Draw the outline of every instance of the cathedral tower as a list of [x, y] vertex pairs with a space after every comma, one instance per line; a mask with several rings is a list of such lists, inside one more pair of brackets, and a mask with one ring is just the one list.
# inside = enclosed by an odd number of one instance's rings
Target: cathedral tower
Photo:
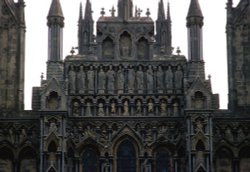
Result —
[[24, 109], [24, 72], [25, 50], [25, 22], [24, 9], [25, 5], [23, 0], [18, 0], [18, 2], [14, 2], [13, 0], [1, 0], [0, 5], [1, 5], [0, 14], [0, 60], [0, 109], [3, 110], [20, 111]]
[[250, 22], [250, 2], [247, 0], [241, 0], [237, 6], [235, 7], [232, 6], [232, 0], [228, 0], [227, 7], [227, 40], [228, 65], [228, 70], [229, 92], [229, 109], [234, 111], [236, 110], [245, 111], [246, 109], [250, 109], [250, 74], [249, 76], [250, 70], [250, 30], [249, 26]]

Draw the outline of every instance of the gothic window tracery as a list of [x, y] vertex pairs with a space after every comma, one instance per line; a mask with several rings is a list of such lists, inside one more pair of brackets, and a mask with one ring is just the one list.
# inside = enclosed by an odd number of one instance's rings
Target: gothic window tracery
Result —
[[124, 140], [119, 146], [117, 152], [117, 172], [136, 172], [136, 152], [133, 144], [128, 140]]

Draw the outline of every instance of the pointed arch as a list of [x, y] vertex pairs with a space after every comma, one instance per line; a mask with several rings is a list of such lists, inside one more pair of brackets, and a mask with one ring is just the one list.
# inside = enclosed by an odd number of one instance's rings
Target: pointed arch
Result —
[[14, 153], [13, 154], [12, 150], [5, 146], [5, 147], [0, 148], [0, 171], [13, 171], [13, 167]]
[[37, 165], [38, 161], [37, 163], [38, 156], [37, 152], [32, 148], [30, 147], [26, 147], [22, 149], [19, 154], [19, 159], [20, 165], [19, 163], [20, 168], [20, 172], [33, 171], [38, 171], [37, 167], [38, 167]]
[[232, 172], [233, 168], [232, 159], [233, 161], [233, 153], [229, 148], [225, 147], [221, 147], [216, 151], [215, 156], [215, 170], [216, 172], [219, 171], [217, 172], [223, 171]]
[[250, 165], [249, 167], [250, 161], [250, 146], [245, 146], [247, 147], [243, 147], [240, 151], [239, 153], [240, 163], [239, 161], [240, 165], [239, 165], [240, 167], [240, 171], [238, 172], [243, 172], [250, 171]]
[[109, 36], [107, 37], [103, 40], [102, 47], [102, 55], [104, 59], [114, 59], [114, 54], [115, 56], [114, 52], [115, 46], [113, 39], [112, 40]]
[[149, 43], [147, 39], [143, 37], [142, 37], [138, 40], [137, 45], [137, 57], [139, 60], [142, 59], [149, 59]]
[[154, 167], [155, 165], [155, 170], [156, 172], [160, 172], [164, 171], [165, 172], [171, 171], [171, 161], [170, 154], [169, 150], [165, 147], [160, 147], [156, 149], [154, 153], [155, 164]]
[[130, 139], [126, 138], [128, 139], [124, 139], [119, 145], [117, 149], [117, 172], [136, 172], [136, 168], [137, 164], [136, 159], [137, 159], [136, 150], [133, 143], [132, 143]]
[[120, 57], [124, 58], [129, 57], [133, 56], [132, 55], [132, 38], [130, 34], [126, 31], [124, 31], [120, 36], [119, 41]]
[[88, 146], [83, 150], [82, 155], [82, 171], [87, 172], [95, 172], [99, 171], [99, 152], [98, 154], [97, 150], [90, 146]]

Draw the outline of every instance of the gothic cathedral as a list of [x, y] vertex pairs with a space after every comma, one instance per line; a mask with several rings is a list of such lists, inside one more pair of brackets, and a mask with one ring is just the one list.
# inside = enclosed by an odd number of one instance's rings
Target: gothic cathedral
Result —
[[227, 0], [227, 20], [226, 29], [227, 41], [229, 97], [228, 110], [219, 110], [219, 95], [212, 92], [210, 78], [206, 79], [203, 52], [202, 30], [204, 17], [198, 0], [190, 0], [190, 6], [187, 10], [186, 24], [188, 33], [188, 57], [181, 55], [179, 49], [174, 55], [172, 45], [172, 36], [170, 8], [168, 3], [166, 14], [163, 0], [159, 0], [158, 16], [155, 22], [151, 19], [149, 9], [144, 17], [139, 8], [134, 7], [133, 0], [118, 0], [117, 16], [114, 8], [110, 10], [111, 14], [106, 16], [104, 9], [95, 24], [92, 15], [92, 6], [90, 0], [86, 0], [85, 12], [81, 3], [78, 25], [78, 50], [72, 49], [71, 54], [66, 57], [62, 57], [64, 18], [63, 11], [59, 0], [52, 0], [47, 19], [47, 25], [49, 30], [47, 68], [46, 77], [41, 79], [41, 86], [33, 88], [32, 103], [32, 111], [24, 110], [24, 85], [25, 37], [26, 27], [24, 14], [25, 8], [25, 0], [0, 0], [0, 172], [250, 172], [250, 0], [242, 0], [234, 8], [232, 0]]

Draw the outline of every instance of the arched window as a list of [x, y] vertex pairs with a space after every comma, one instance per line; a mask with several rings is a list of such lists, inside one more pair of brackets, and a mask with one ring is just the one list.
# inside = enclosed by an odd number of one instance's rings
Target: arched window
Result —
[[26, 148], [22, 150], [19, 156], [20, 168], [20, 172], [24, 172], [37, 171], [37, 160], [36, 162], [37, 157], [36, 152], [31, 148]]
[[218, 152], [216, 153], [215, 162], [215, 170], [213, 171], [218, 172], [226, 171], [228, 172], [232, 172], [232, 163], [233, 155], [231, 151], [226, 148], [220, 148]]
[[86, 172], [98, 172], [99, 163], [98, 160], [98, 156], [95, 150], [94, 150], [90, 148], [86, 148], [82, 156], [82, 161], [83, 171]]
[[129, 140], [124, 140], [119, 146], [117, 152], [117, 159], [118, 157], [117, 164], [117, 172], [136, 172], [136, 154], [135, 149], [133, 145]]
[[6, 147], [2, 148], [0, 150], [0, 170], [1, 172], [4, 171], [2, 172], [7, 171], [11, 171], [9, 172], [13, 171], [13, 162], [14, 156], [11, 150], [10, 150]]
[[249, 166], [250, 162], [250, 147], [247, 147], [243, 148], [240, 152], [240, 156], [239, 154], [240, 158], [240, 172], [245, 172], [250, 171], [250, 164]]
[[170, 158], [169, 160], [169, 154], [166, 149], [160, 148], [162, 149], [157, 150], [155, 157], [155, 162], [156, 160], [155, 164], [156, 172], [168, 172], [170, 171], [169, 164], [170, 164], [169, 162]]

